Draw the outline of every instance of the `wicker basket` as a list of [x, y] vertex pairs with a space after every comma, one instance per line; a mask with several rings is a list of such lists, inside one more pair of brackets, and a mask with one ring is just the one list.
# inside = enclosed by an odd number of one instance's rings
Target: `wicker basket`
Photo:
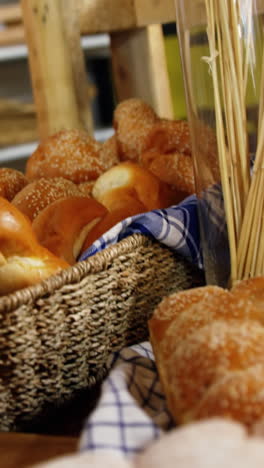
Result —
[[147, 321], [156, 305], [162, 297], [175, 291], [192, 287], [196, 274], [191, 266], [168, 249], [142, 235], [134, 235], [84, 261], [37, 285], [0, 298], [0, 430], [16, 430], [20, 423], [29, 419], [38, 414], [45, 403], [60, 402], [69, 398], [78, 390], [95, 385], [105, 374], [105, 363], [112, 351], [147, 338]]

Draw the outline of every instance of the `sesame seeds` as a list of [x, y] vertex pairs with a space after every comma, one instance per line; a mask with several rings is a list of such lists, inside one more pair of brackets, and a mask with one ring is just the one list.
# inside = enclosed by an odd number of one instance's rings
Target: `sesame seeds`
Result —
[[59, 176], [58, 178], [41, 178], [28, 184], [25, 188], [20, 191], [13, 200], [12, 203], [31, 220], [33, 220], [41, 210], [51, 203], [61, 198], [82, 194], [76, 185], [72, 182]]
[[140, 155], [144, 149], [146, 139], [155, 122], [159, 119], [158, 118], [153, 109], [147, 104], [139, 99], [134, 98], [121, 102], [116, 109], [114, 115], [114, 125], [116, 132], [120, 154], [121, 159], [125, 160], [126, 159], [134, 161], [138, 161]]
[[101, 144], [91, 137], [85, 131], [75, 130], [63, 130], [50, 136], [45, 142], [41, 143], [28, 160], [26, 168], [26, 175], [30, 180], [43, 177], [63, 177], [77, 183], [94, 180], [102, 173], [104, 169], [99, 157]]

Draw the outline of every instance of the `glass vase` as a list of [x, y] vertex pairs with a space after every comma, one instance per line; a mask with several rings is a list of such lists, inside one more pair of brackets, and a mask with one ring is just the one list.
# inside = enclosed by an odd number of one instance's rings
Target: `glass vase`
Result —
[[[264, 1], [250, 0], [176, 0], [176, 23], [180, 47], [189, 125], [191, 134], [202, 249], [207, 283], [228, 287], [243, 278], [253, 276], [263, 271], [263, 260], [258, 259], [260, 248], [262, 226], [255, 232], [257, 214], [251, 214], [256, 209], [254, 204], [252, 182], [253, 165], [258, 157], [260, 167], [264, 131], [262, 127], [264, 94], [263, 49]], [[261, 201], [258, 205], [260, 219], [263, 214]], [[251, 238], [253, 231], [255, 238]]]

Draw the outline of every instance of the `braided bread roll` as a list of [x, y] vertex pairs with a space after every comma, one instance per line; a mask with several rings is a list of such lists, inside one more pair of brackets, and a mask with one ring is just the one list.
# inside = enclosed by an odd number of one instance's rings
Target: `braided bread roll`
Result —
[[171, 413], [176, 421], [182, 423], [213, 416], [227, 417], [241, 422], [250, 428], [256, 422], [264, 417], [264, 311], [263, 307], [264, 295], [264, 277], [240, 282], [231, 292], [215, 286], [207, 286], [177, 293], [164, 299], [156, 309], [149, 323], [150, 336], [160, 377]]

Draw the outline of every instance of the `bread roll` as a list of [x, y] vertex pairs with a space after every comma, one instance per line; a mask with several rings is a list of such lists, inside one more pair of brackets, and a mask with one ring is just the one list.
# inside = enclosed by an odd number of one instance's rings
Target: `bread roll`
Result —
[[100, 152], [99, 157], [105, 171], [109, 169], [115, 165], [120, 163], [119, 151], [117, 139], [116, 135], [114, 133], [114, 135], [103, 143], [100, 149]]
[[222, 416], [235, 419], [250, 427], [258, 420], [264, 418], [264, 399], [261, 394], [264, 383], [264, 342], [263, 311], [255, 305], [254, 300], [238, 293], [211, 286], [184, 291], [163, 300], [157, 308], [149, 322], [150, 337], [153, 347], [161, 380], [171, 412], [177, 422], [187, 422], [205, 417]]
[[109, 211], [101, 220], [101, 221], [92, 228], [87, 235], [84, 243], [82, 249], [82, 253], [89, 247], [98, 239], [105, 233], [118, 223], [123, 220], [127, 218], [138, 214], [146, 211], [146, 207], [137, 200], [132, 197], [127, 196], [123, 197], [118, 196], [115, 198], [110, 198], [109, 203], [106, 205]]
[[151, 150], [141, 155], [141, 165], [146, 168], [162, 181], [175, 187], [181, 196], [182, 199], [189, 195], [195, 193], [195, 183], [193, 163], [191, 156], [179, 152], [161, 153]]
[[[115, 166], [100, 176], [97, 180], [93, 188], [93, 197], [102, 203], [109, 196], [113, 190], [124, 190], [124, 194], [135, 198], [149, 210], [164, 208], [170, 206], [172, 198], [172, 193], [167, 185], [163, 183], [149, 171], [132, 162], [124, 162]], [[120, 191], [120, 197], [122, 197], [122, 192]]]
[[55, 256], [39, 244], [33, 231], [29, 220], [13, 205], [0, 196], [0, 294], [5, 295], [13, 292], [19, 289], [35, 284], [44, 279], [56, 273], [62, 269], [68, 267], [68, 264]]
[[130, 160], [137, 163], [141, 154], [145, 148], [145, 140], [153, 126], [159, 119], [153, 109], [145, 102], [137, 98], [132, 98], [123, 101], [115, 108], [113, 123], [116, 131], [116, 137], [118, 146], [119, 154], [121, 160]]
[[86, 197], [70, 197], [55, 201], [39, 213], [32, 223], [32, 227], [40, 243], [54, 254], [67, 262], [71, 265], [75, 263], [87, 234], [102, 218], [107, 212], [106, 208], [94, 199]]
[[0, 168], [0, 196], [7, 199], [8, 201], [12, 201], [16, 194], [25, 187], [28, 183], [27, 179], [22, 172], [11, 168]]
[[79, 196], [83, 194], [75, 183], [61, 177], [55, 178], [42, 178], [31, 182], [16, 195], [12, 201], [12, 204], [18, 208], [22, 212], [32, 221], [37, 216], [40, 211], [53, 202], [59, 199], [71, 196]]
[[101, 144], [88, 135], [85, 131], [76, 129], [72, 130], [62, 130], [50, 136], [43, 142], [39, 144], [37, 148], [27, 161], [26, 168], [26, 175], [29, 180], [32, 180], [40, 178], [61, 177], [68, 179], [75, 183], [79, 183], [96, 179], [105, 169], [100, 161], [99, 153], [100, 155]]
[[131, 216], [147, 211], [147, 207], [141, 202], [137, 198], [135, 193], [128, 187], [116, 188], [106, 192], [101, 198], [102, 203], [110, 212], [121, 209], [122, 210], [126, 210], [129, 212], [128, 216]]
[[188, 122], [184, 120], [178, 120], [158, 119], [151, 128], [146, 137], [144, 144], [144, 151], [152, 150], [160, 154], [175, 153], [185, 154], [186, 155], [191, 156], [192, 152], [191, 147], [191, 141], [189, 127]]
[[93, 188], [95, 182], [93, 181], [87, 181], [89, 182], [84, 182], [77, 185], [78, 188], [83, 195], [87, 197], [91, 197], [92, 196], [92, 192]]

